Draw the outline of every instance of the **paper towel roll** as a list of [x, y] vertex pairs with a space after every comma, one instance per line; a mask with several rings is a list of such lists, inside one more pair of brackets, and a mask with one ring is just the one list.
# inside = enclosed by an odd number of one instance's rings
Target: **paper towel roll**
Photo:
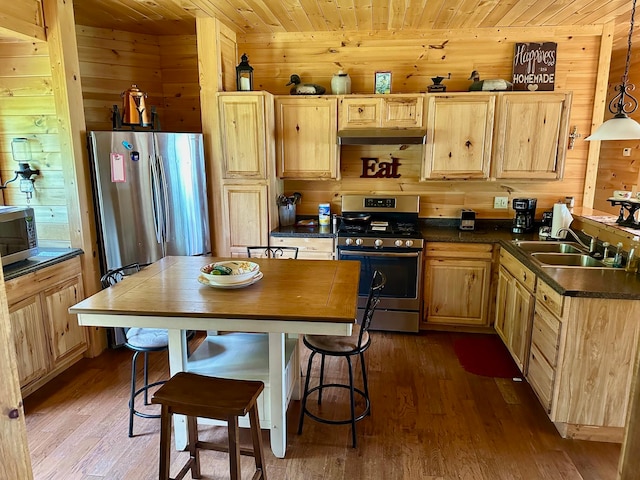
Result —
[[560, 232], [557, 231], [563, 228], [569, 228], [573, 218], [567, 207], [565, 203], [556, 203], [553, 208], [553, 212], [551, 230], [551, 238], [562, 239], [566, 238], [567, 232], [564, 231]]

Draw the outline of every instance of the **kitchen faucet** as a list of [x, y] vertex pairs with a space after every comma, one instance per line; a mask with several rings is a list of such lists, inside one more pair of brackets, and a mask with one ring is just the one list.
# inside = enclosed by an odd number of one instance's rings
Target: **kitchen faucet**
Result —
[[588, 246], [580, 240], [576, 233], [569, 228], [563, 227], [557, 230], [557, 235], [564, 231], [570, 234], [584, 249], [588, 249], [590, 255], [596, 251], [596, 247], [597, 237], [592, 236], [583, 231], [581, 232], [590, 238], [590, 245]]

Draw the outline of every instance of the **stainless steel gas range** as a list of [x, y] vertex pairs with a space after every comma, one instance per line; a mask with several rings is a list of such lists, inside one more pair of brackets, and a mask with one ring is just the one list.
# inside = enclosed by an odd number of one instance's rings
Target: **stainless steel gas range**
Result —
[[375, 270], [381, 270], [388, 278], [372, 322], [371, 329], [376, 330], [411, 332], [419, 332], [420, 311], [422, 296], [422, 251], [424, 242], [418, 225], [419, 195], [342, 195], [342, 214], [337, 236], [337, 257], [342, 260], [357, 260], [361, 262], [361, 269], [358, 307], [361, 316], [365, 305], [370, 281]]

